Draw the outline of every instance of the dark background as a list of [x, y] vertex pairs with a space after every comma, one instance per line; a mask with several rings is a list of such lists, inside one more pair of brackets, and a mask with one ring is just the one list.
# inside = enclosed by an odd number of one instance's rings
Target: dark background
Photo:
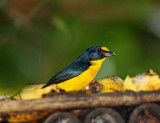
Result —
[[66, 66], [82, 53], [86, 49], [94, 45], [107, 46], [111, 51], [116, 53], [116, 56], [108, 58], [104, 63], [96, 78], [97, 79], [103, 78], [103, 77], [115, 75], [125, 79], [126, 75], [130, 75], [132, 76], [146, 72], [150, 68], [154, 69], [156, 72], [160, 73], [160, 65], [159, 67], [160, 59], [160, 0], [83, 0], [26, 0], [0, 0], [0, 86], [7, 86], [11, 87], [24, 84], [34, 84], [45, 83], [56, 73]]

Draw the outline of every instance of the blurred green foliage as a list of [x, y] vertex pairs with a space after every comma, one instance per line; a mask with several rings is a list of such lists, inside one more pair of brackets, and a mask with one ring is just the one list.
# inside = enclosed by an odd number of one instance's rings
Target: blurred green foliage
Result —
[[[159, 65], [160, 61], [160, 34], [154, 32], [154, 27], [151, 30], [152, 24], [159, 26], [160, 20], [154, 23], [152, 16], [154, 12], [160, 8], [160, 2], [154, 2], [153, 0], [133, 1], [129, 1], [125, 0], [119, 1], [116, 0], [112, 1], [101, 0], [101, 1], [94, 0], [80, 1], [81, 0], [75, 1], [71, 0], [67, 1], [62, 0], [60, 1], [46, 1], [40, 0], [41, 4], [33, 9], [28, 6], [29, 14], [24, 13], [23, 8], [25, 5], [25, 0], [20, 1], [14, 0], [14, 4], [10, 1], [4, 2], [5, 1], [0, 2], [0, 77], [0, 86], [7, 86], [11, 87], [19, 85], [24, 85], [24, 83], [31, 84], [45, 83], [56, 73], [66, 66], [82, 53], [86, 49], [94, 45], [107, 46], [111, 51], [116, 53], [116, 56], [107, 59], [103, 64], [96, 78], [97, 79], [103, 78], [103, 77], [116, 75], [124, 79], [128, 74], [134, 76], [134, 75], [143, 73], [150, 68], [154, 69], [156, 72], [160, 73], [160, 69]], [[16, 2], [23, 9], [16, 9]], [[27, 0], [32, 2], [35, 0]]]

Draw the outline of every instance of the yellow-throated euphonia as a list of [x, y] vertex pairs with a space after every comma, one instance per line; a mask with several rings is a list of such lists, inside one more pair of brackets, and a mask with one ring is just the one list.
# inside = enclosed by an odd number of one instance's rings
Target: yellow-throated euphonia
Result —
[[66, 91], [76, 91], [81, 89], [87, 86], [94, 78], [98, 72], [103, 62], [107, 57], [112, 56], [115, 54], [108, 50], [108, 48], [100, 46], [92, 46], [94, 47], [89, 48], [81, 55], [77, 58], [69, 65], [65, 68], [50, 79], [46, 85], [41, 88], [44, 88], [53, 84], [57, 84], [58, 87], [65, 90]]

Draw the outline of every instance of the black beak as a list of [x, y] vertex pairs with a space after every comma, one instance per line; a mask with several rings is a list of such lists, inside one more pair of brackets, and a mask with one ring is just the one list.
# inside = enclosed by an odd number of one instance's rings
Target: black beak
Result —
[[111, 52], [112, 51], [105, 51], [104, 54], [104, 56], [109, 57], [110, 56], [114, 56], [116, 54]]

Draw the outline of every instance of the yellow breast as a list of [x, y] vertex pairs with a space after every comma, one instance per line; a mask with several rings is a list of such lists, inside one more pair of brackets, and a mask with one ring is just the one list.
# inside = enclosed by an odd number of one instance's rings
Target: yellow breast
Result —
[[87, 86], [88, 86], [90, 82], [94, 79], [100, 68], [103, 62], [106, 58], [103, 58], [103, 59], [91, 61], [90, 63], [91, 63], [90, 67], [85, 71], [83, 72], [79, 75], [73, 78], [58, 84], [56, 85], [60, 88], [65, 90], [66, 91], [76, 91], [82, 89]]

